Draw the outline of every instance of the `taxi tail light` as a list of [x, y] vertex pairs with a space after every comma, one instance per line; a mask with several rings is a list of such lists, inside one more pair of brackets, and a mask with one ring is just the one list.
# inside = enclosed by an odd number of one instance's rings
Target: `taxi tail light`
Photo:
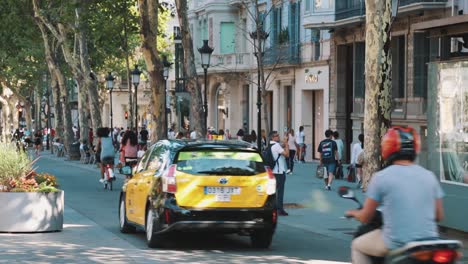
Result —
[[268, 176], [268, 179], [266, 189], [266, 194], [268, 195], [272, 195], [276, 193], [276, 179], [271, 169], [267, 166], [265, 166], [266, 171]]
[[441, 249], [439, 250], [428, 250], [418, 251], [411, 254], [411, 257], [416, 260], [425, 262], [429, 261], [433, 261], [430, 263], [444, 264], [453, 263], [456, 259], [460, 258], [460, 254], [458, 251], [450, 249]]
[[168, 168], [168, 171], [166, 175], [162, 177], [163, 182], [162, 186], [163, 192], [175, 194], [177, 190], [176, 179], [176, 177], [175, 177], [177, 165], [175, 163]]
[[164, 212], [165, 212], [165, 220], [166, 224], [170, 224], [171, 223], [171, 219], [170, 210], [166, 208]]
[[273, 210], [272, 215], [272, 223], [276, 224], [277, 222], [277, 210]]

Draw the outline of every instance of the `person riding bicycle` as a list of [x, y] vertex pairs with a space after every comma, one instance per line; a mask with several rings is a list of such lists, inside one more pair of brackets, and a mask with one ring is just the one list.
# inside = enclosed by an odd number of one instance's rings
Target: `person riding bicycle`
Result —
[[100, 181], [101, 183], [105, 182], [104, 175], [104, 173], [106, 165], [110, 165], [113, 170], [115, 156], [113, 143], [111, 138], [109, 134], [110, 134], [110, 129], [106, 127], [102, 127], [97, 129], [98, 143], [98, 147], [97, 145], [98, 153], [100, 150], [100, 159], [101, 177]]
[[120, 152], [120, 162], [125, 165], [123, 166], [128, 166], [132, 167], [137, 163], [138, 159], [138, 138], [136, 133], [130, 130], [125, 132], [122, 138], [122, 140]]
[[436, 177], [433, 173], [414, 163], [420, 148], [419, 135], [412, 127], [391, 127], [381, 140], [381, 153], [388, 166], [374, 175], [370, 183], [363, 208], [359, 210], [348, 210], [345, 215], [355, 218], [363, 223], [369, 223], [379, 205], [383, 215], [383, 229], [377, 229], [356, 238], [352, 241], [352, 262], [361, 264], [372, 263], [369, 256], [383, 257], [391, 250], [400, 247], [409, 242], [424, 239], [438, 239], [437, 222], [443, 218], [443, 211], [442, 198], [444, 194]]

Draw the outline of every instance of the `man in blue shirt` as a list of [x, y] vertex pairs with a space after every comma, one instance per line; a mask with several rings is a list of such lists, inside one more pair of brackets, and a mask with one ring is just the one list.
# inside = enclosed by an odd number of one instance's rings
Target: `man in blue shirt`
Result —
[[421, 239], [438, 238], [437, 222], [443, 218], [443, 207], [442, 202], [443, 192], [435, 175], [431, 172], [414, 163], [416, 157], [420, 147], [419, 137], [413, 128], [394, 127], [389, 129], [383, 138], [381, 145], [383, 158], [390, 165], [381, 171], [377, 172], [371, 180], [367, 194], [367, 198], [361, 210], [350, 210], [345, 214], [365, 223], [369, 222], [372, 218], [377, 207], [381, 205], [384, 225], [382, 230], [378, 229], [365, 234], [354, 239], [352, 243], [352, 262], [361, 264], [372, 263], [368, 256], [385, 256], [391, 250], [400, 247], [409, 242]]

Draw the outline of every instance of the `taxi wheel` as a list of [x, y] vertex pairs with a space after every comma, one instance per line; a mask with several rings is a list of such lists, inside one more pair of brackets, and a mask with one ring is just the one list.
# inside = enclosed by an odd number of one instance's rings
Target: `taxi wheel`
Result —
[[269, 248], [272, 242], [273, 235], [273, 231], [271, 230], [257, 230], [252, 232], [251, 237], [250, 235], [252, 247], [256, 248], [260, 248], [264, 249]]
[[136, 228], [128, 223], [127, 220], [126, 213], [125, 198], [125, 194], [122, 194], [120, 199], [119, 208], [119, 221], [120, 231], [123, 233], [132, 233], [136, 231]]
[[147, 209], [146, 218], [146, 224], [145, 228], [146, 234], [146, 238], [148, 247], [152, 248], [161, 247], [163, 246], [162, 241], [163, 236], [162, 235], [154, 234], [158, 231], [159, 223], [159, 218], [156, 213], [155, 210], [149, 209]]

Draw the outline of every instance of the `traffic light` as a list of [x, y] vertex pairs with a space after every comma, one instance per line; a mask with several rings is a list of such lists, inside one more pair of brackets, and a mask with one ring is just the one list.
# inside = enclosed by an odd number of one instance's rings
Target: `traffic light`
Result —
[[127, 121], [128, 117], [128, 113], [129, 112], [125, 111], [125, 118]]

